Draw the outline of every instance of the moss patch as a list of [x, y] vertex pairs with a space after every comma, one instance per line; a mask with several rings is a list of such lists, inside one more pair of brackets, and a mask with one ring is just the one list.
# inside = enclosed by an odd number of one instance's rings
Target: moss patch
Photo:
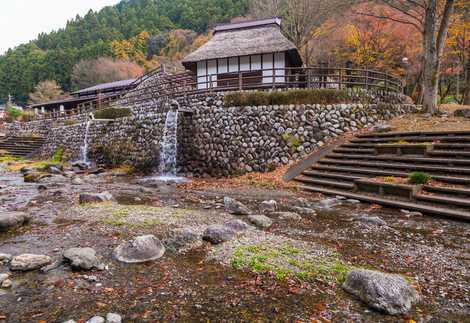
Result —
[[307, 281], [313, 279], [318, 279], [329, 282], [341, 283], [345, 280], [346, 274], [353, 268], [339, 259], [339, 254], [334, 253], [326, 257], [310, 258], [307, 252], [294, 246], [287, 244], [277, 248], [263, 244], [255, 244], [257, 245], [242, 246], [237, 248], [233, 254], [231, 261], [232, 267], [239, 269], [249, 269], [258, 273], [272, 273], [278, 280], [284, 280], [288, 278], [303, 281]]

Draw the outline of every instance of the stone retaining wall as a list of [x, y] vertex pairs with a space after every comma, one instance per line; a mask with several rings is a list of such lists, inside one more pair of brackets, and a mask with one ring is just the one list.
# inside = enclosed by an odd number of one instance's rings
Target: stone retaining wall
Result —
[[[197, 95], [179, 99], [179, 108], [185, 111], [180, 113], [178, 131], [178, 162], [181, 172], [190, 173], [196, 176], [208, 175], [225, 176], [254, 171], [266, 171], [306, 156], [330, 138], [387, 120], [399, 115], [417, 111], [417, 106], [406, 104], [372, 104], [304, 105], [241, 107], [224, 107], [223, 94]], [[168, 108], [163, 102], [148, 101], [133, 107], [133, 116], [109, 122], [93, 122], [89, 130], [90, 157], [106, 164], [127, 162], [140, 168], [149, 168], [158, 166], [160, 144]], [[67, 147], [77, 158], [84, 139], [85, 122], [77, 125], [55, 127], [48, 130], [48, 142], [40, 153], [45, 157], [51, 156], [59, 146]]]

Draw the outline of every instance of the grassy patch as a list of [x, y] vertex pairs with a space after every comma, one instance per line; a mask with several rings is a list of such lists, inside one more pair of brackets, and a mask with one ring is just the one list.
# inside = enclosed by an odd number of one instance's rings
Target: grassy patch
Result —
[[4, 163], [13, 162], [21, 161], [22, 159], [21, 157], [17, 157], [11, 156], [5, 155], [7, 156], [1, 156], [0, 159], [0, 163]]
[[115, 226], [122, 226], [126, 224], [126, 220], [129, 215], [129, 211], [126, 209], [119, 209], [121, 210], [116, 210], [107, 218], [104, 221], [105, 224]]
[[279, 280], [284, 280], [288, 278], [306, 281], [313, 279], [319, 279], [330, 282], [343, 283], [347, 274], [352, 268], [339, 259], [339, 254], [333, 254], [327, 257], [312, 259], [307, 252], [288, 244], [282, 246], [278, 248], [261, 244], [256, 245], [242, 246], [237, 248], [233, 254], [231, 263], [233, 268], [240, 269], [246, 268], [258, 273], [267, 272], [271, 273]]
[[63, 160], [64, 151], [64, 147], [60, 146], [55, 152], [51, 160], [54, 163], [61, 163]]

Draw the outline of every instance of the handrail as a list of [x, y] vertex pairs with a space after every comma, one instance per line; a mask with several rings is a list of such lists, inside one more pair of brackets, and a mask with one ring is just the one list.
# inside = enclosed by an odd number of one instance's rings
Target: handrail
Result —
[[[109, 97], [88, 101], [79, 105], [77, 109], [38, 114], [36, 119], [52, 119], [97, 110], [114, 105], [121, 101], [126, 101], [127, 104], [135, 104], [149, 100], [155, 100], [166, 97], [178, 97], [187, 95], [220, 92], [254, 90], [273, 90], [300, 89], [304, 88], [355, 89], [376, 90], [397, 93], [403, 93], [403, 82], [398, 77], [381, 71], [354, 68], [319, 66], [302, 68], [280, 68], [262, 69], [250, 71], [231, 72], [222, 74], [211, 74], [198, 77], [189, 72], [173, 75], [165, 73], [163, 69], [154, 70], [141, 77], [137, 86], [131, 90]], [[156, 84], [153, 83], [146, 85], [144, 81], [161, 72], [162, 75]]]

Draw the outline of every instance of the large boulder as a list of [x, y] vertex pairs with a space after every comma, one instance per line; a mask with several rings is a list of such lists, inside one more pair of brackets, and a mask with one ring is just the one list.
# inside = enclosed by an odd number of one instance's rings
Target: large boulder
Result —
[[242, 203], [236, 200], [229, 197], [225, 197], [224, 199], [224, 203], [226, 211], [231, 214], [238, 215], [246, 215], [250, 214], [250, 210]]
[[0, 213], [0, 231], [6, 231], [14, 227], [20, 226], [28, 222], [29, 218], [27, 214], [22, 212], [2, 212], [4, 213]]
[[419, 299], [416, 291], [402, 276], [393, 274], [388, 274], [376, 271], [359, 269], [351, 271], [347, 276], [343, 285], [343, 289], [357, 297], [362, 301], [372, 308], [393, 315], [404, 314], [408, 312], [414, 303]]
[[79, 203], [81, 204], [94, 203], [98, 203], [105, 202], [113, 200], [113, 197], [111, 193], [107, 192], [102, 192], [104, 193], [81, 193], [79, 197]]
[[116, 247], [114, 251], [114, 256], [118, 261], [126, 263], [141, 263], [155, 260], [161, 258], [165, 252], [165, 248], [159, 239], [152, 235], [148, 235], [144, 236], [140, 236], [131, 241], [125, 242]]
[[10, 269], [14, 271], [28, 271], [38, 269], [47, 265], [53, 260], [48, 256], [44, 255], [28, 254], [23, 254], [18, 256], [13, 257], [10, 264]]
[[219, 244], [234, 239], [236, 235], [236, 232], [231, 228], [227, 226], [221, 225], [212, 225], [208, 227], [207, 227], [203, 234], [203, 239], [213, 244]]
[[249, 215], [248, 218], [249, 221], [256, 226], [261, 228], [266, 229], [270, 227], [273, 223], [273, 222], [269, 217], [262, 215]]
[[90, 270], [95, 267], [99, 266], [99, 261], [97, 257], [94, 249], [90, 248], [71, 248], [66, 250], [63, 254], [63, 256], [66, 260], [70, 262], [72, 268], [77, 269]]

